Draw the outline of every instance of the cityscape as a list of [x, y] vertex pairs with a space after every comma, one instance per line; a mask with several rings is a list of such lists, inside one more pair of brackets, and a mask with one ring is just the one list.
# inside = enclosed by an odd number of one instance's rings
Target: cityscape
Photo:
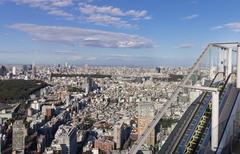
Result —
[[[145, 0], [141, 3], [136, 0], [129, 1], [125, 0], [108, 1], [100, 0], [0, 0], [0, 52], [0, 154], [173, 154], [236, 154], [240, 153], [240, 38], [239, 34], [240, 28], [238, 6], [239, 2], [232, 0], [227, 4], [226, 1], [188, 0], [184, 2], [149, 2]], [[216, 12], [204, 12], [216, 8]]]
[[[92, 152], [100, 150], [106, 153], [121, 150], [127, 150], [130, 146], [137, 138], [138, 134], [142, 133], [149, 121], [153, 119], [157, 109], [164, 105], [185, 74], [187, 70], [183, 68], [140, 68], [118, 67], [91, 67], [86, 65], [82, 67], [72, 66], [67, 63], [63, 65], [49, 66], [32, 65], [4, 66], [1, 67], [1, 96], [6, 96], [6, 101], [11, 100], [12, 103], [6, 105], [5, 101], [1, 102], [1, 113], [0, 115], [3, 120], [2, 135], [2, 149], [4, 153], [8, 153], [12, 150], [21, 151], [28, 153], [34, 152], [43, 153], [55, 153], [59, 152], [66, 153], [83, 153]], [[168, 110], [169, 114], [163, 119], [163, 124], [159, 124], [158, 129], [164, 129], [164, 134], [154, 131], [146, 142], [146, 149], [149, 149], [148, 145], [161, 145], [170, 132], [170, 128], [174, 125], [179, 118], [182, 110], [187, 107], [181, 106], [176, 106]], [[19, 100], [17, 94], [21, 90], [26, 88], [33, 89], [27, 99]], [[182, 99], [186, 100], [188, 96], [183, 94]], [[17, 83], [11, 84], [6, 81], [13, 82], [13, 79]], [[30, 82], [30, 87], [23, 82]], [[155, 142], [155, 135], [160, 139]], [[66, 144], [63, 150], [62, 144]], [[11, 92], [6, 89], [13, 89]], [[47, 84], [41, 83], [42, 81]], [[24, 91], [23, 95], [26, 95]]]

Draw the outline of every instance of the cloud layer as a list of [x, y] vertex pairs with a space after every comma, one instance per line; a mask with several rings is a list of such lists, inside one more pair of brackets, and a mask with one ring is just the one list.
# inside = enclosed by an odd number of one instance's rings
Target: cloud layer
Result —
[[152, 41], [143, 37], [135, 35], [131, 35], [123, 33], [117, 33], [98, 30], [69, 27], [51, 26], [45, 26], [33, 24], [26, 24], [22, 23], [21, 25], [20, 23], [18, 24], [9, 25], [8, 27], [14, 29], [30, 34], [34, 40], [45, 41], [49, 42], [62, 43], [72, 45], [72, 44], [77, 45], [90, 47], [111, 48], [150, 48], [154, 47]]
[[[13, 2], [18, 5], [25, 5], [31, 7], [40, 9], [40, 10], [44, 11], [48, 14], [56, 16], [61, 17], [67, 20], [73, 20], [78, 21], [80, 20], [86, 22], [93, 23], [97, 25], [112, 26], [120, 28], [135, 28], [138, 26], [137, 25], [130, 23], [136, 20], [147, 20], [151, 19], [151, 18], [146, 10], [136, 10], [132, 9], [130, 10], [124, 11], [119, 8], [111, 6], [101, 6], [89, 4], [92, 1], [86, 0], [81, 0], [77, 1], [71, 0], [3, 0], [3, 2]], [[73, 11], [73, 10], [77, 10], [78, 11]]]
[[73, 4], [72, 0], [50, 0], [52, 1], [48, 0], [9, 0], [16, 3], [17, 4], [26, 4], [32, 7], [36, 7], [46, 10], [51, 10], [52, 8], [65, 7]]
[[136, 26], [129, 23], [127, 20], [123, 19], [123, 17], [132, 19], [133, 20], [147, 20], [151, 18], [146, 10], [132, 10], [124, 11], [119, 8], [118, 8], [111, 6], [100, 6], [83, 3], [80, 3], [79, 6], [80, 13], [84, 15], [86, 21], [89, 22], [94, 23], [98, 25], [110, 25], [122, 28], [135, 28]]
[[240, 32], [240, 22], [231, 22], [233, 23], [229, 23], [222, 25], [213, 27], [212, 30], [215, 30], [222, 29], [226, 28], [235, 32]]
[[5, 0], [5, 2], [13, 2], [17, 4], [18, 5], [26, 5], [30, 7], [37, 8], [42, 10], [49, 14], [57, 16], [63, 17], [69, 20], [70, 19], [74, 19], [75, 17], [74, 15], [65, 11], [64, 8], [73, 5], [73, 1], [71, 0]]
[[114, 26], [120, 28], [135, 28], [138, 26], [134, 25], [133, 25], [124, 20], [120, 19], [122, 18], [107, 15], [97, 14], [95, 15], [91, 15], [87, 17], [85, 17], [85, 20], [88, 22], [93, 23], [97, 25], [109, 25]]
[[129, 16], [135, 18], [144, 18], [148, 17], [147, 11], [145, 10], [130, 10], [125, 12], [119, 8], [116, 8], [112, 6], [99, 6], [87, 4], [80, 4], [80, 12], [84, 14], [107, 14], [113, 16]]

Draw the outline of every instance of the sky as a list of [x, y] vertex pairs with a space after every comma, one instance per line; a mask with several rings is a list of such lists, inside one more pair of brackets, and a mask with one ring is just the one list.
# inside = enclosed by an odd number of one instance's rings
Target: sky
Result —
[[239, 41], [240, 37], [240, 0], [0, 0], [0, 64], [28, 64], [32, 63], [41, 64], [55, 64], [67, 62], [71, 64], [108, 65], [161, 66], [187, 66], [192, 64], [201, 53], [203, 49], [208, 43], [219, 42]]

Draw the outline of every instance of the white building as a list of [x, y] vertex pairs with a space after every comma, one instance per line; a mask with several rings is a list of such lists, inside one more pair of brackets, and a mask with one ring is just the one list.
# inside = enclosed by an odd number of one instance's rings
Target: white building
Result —
[[15, 75], [16, 75], [16, 67], [14, 65], [12, 68], [12, 74]]

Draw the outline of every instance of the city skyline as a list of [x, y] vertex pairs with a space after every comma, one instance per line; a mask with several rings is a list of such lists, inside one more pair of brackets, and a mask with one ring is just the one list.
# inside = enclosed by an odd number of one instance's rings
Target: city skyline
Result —
[[157, 0], [153, 1], [141, 0], [12, 0], [0, 0], [0, 154], [21, 154], [36, 153], [53, 154], [57, 153], [68, 154], [156, 154], [171, 154], [176, 153], [183, 154], [240, 153], [240, 32], [239, 0], [185, 0], [181, 1], [173, 0]]
[[237, 7], [240, 2], [233, 0], [228, 1], [216, 0], [209, 2], [205, 0], [201, 1], [187, 1], [149, 2], [145, 0], [140, 3], [135, 0], [130, 3], [126, 0], [109, 1], [93, 0], [55, 0], [51, 2], [47, 0], [0, 0], [0, 16], [1, 20], [0, 25], [0, 62], [3, 64], [22, 64], [35, 62], [37, 64], [52, 64], [68, 62], [72, 64], [107, 65], [168, 65], [191, 65], [200, 52], [203, 47], [209, 42], [224, 42], [228, 41], [239, 40], [240, 22]]

